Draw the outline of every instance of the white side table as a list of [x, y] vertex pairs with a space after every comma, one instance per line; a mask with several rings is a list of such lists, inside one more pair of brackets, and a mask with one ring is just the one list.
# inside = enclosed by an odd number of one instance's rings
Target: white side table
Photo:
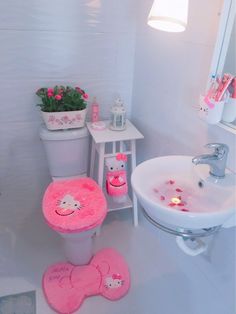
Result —
[[[91, 158], [90, 165], [90, 177], [94, 177], [95, 161], [96, 151], [98, 154], [98, 183], [103, 189], [104, 171], [104, 162], [106, 157], [111, 157], [116, 156], [117, 152], [121, 152], [131, 157], [131, 171], [135, 170], [136, 164], [136, 140], [144, 137], [128, 119], [126, 122], [126, 129], [122, 131], [113, 131], [109, 129], [109, 125], [110, 121], [104, 121], [106, 124], [106, 129], [102, 130], [96, 130], [91, 127], [92, 122], [88, 122], [87, 125], [89, 131], [92, 137]], [[135, 226], [139, 225], [138, 224], [138, 216], [137, 199], [133, 191], [132, 194], [132, 201], [128, 198], [127, 202], [119, 204], [114, 202], [105, 192], [106, 197], [107, 195], [108, 207], [109, 211], [120, 210], [120, 209], [133, 207], [133, 221]], [[111, 152], [106, 152], [110, 148]]]

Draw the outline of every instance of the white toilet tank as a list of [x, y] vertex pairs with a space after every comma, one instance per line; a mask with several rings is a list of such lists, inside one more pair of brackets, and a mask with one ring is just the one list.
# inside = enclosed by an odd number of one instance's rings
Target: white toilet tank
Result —
[[78, 129], [70, 129], [66, 130], [50, 131], [43, 126], [40, 131], [40, 137], [43, 141], [46, 152], [50, 173], [53, 178], [58, 178], [78, 176], [84, 176], [87, 174], [88, 162], [89, 135], [86, 127]]

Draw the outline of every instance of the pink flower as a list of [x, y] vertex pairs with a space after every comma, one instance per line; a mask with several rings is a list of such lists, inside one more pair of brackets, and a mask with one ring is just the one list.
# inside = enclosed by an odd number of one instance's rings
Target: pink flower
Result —
[[87, 95], [84, 90], [83, 90], [79, 87], [75, 87], [75, 90], [82, 95], [84, 99], [88, 99], [89, 95], [88, 97], [88, 93]]
[[53, 97], [53, 93], [48, 92], [47, 96], [50, 98], [51, 97]]
[[48, 88], [47, 92], [51, 94], [55, 93], [53, 92], [55, 91], [51, 88]]
[[84, 92], [81, 88], [77, 87], [75, 87], [76, 91], [80, 93], [82, 96], [84, 93]]
[[62, 96], [58, 94], [56, 95], [55, 96], [56, 101], [57, 100], [61, 100], [62, 98]]

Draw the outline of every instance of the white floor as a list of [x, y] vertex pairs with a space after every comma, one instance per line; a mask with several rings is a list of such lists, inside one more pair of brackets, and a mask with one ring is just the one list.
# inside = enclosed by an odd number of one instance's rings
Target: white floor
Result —
[[[103, 227], [101, 236], [95, 240], [95, 247], [96, 251], [104, 247], [114, 247], [125, 256], [130, 268], [132, 283], [128, 295], [119, 301], [111, 302], [99, 296], [86, 299], [78, 313], [83, 314], [219, 314], [235, 314], [235, 250], [225, 258], [220, 255], [216, 247], [223, 239], [221, 234], [217, 236], [215, 243], [206, 255], [193, 258], [187, 256], [176, 247], [173, 236], [164, 233], [151, 226], [145, 219], [141, 218], [140, 226], [136, 229], [132, 226], [130, 212], [124, 211], [117, 213], [110, 213]], [[16, 246], [13, 254], [13, 258], [9, 258], [4, 268], [0, 268], [0, 296], [31, 290], [36, 290], [37, 298], [37, 314], [47, 314], [54, 313], [45, 302], [41, 287], [41, 280], [44, 270], [51, 264], [64, 260], [59, 236], [45, 225], [40, 212], [25, 223], [25, 228], [16, 234], [17, 238]], [[230, 229], [221, 233], [230, 232], [235, 237], [235, 232]]]

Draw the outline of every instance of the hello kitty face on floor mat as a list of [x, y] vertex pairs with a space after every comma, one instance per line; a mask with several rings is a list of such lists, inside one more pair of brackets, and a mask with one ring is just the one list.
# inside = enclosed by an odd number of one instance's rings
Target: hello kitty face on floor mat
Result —
[[81, 203], [77, 200], [74, 199], [74, 197], [68, 194], [64, 196], [63, 199], [59, 200], [58, 202], [58, 206], [59, 208], [55, 211], [58, 215], [63, 216], [67, 216], [72, 214], [76, 211], [80, 210], [82, 207]]
[[121, 277], [121, 275], [117, 274], [113, 274], [112, 277], [107, 277], [105, 281], [105, 287], [108, 289], [113, 289], [121, 287], [124, 283], [124, 282]]

